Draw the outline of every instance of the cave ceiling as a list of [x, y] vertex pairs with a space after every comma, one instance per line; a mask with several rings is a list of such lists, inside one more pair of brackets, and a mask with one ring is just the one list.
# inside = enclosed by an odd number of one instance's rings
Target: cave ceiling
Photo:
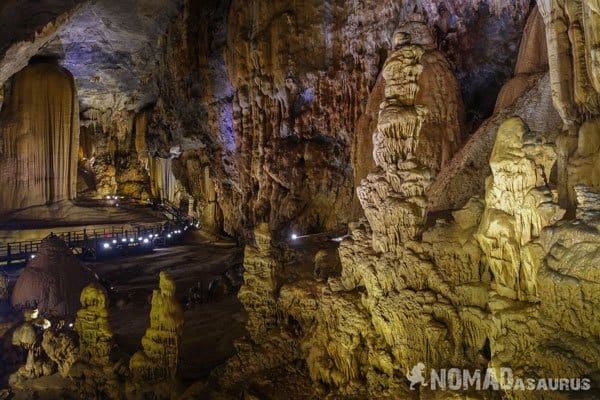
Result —
[[31, 57], [37, 56], [58, 58], [64, 67], [75, 76], [82, 115], [95, 111], [104, 112], [108, 110], [137, 110], [156, 99], [158, 88], [152, 76], [158, 62], [160, 36], [180, 7], [181, 0], [51, 0], [31, 1], [11, 1], [0, 5], [0, 51], [2, 57], [0, 64], [0, 83], [4, 82], [11, 76], [26, 65]]

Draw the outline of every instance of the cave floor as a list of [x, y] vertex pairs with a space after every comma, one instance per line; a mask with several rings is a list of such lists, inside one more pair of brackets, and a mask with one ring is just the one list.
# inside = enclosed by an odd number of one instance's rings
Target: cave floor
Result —
[[[177, 296], [181, 304], [185, 305], [187, 295], [190, 288], [201, 282], [205, 290], [212, 279], [221, 275], [229, 268], [242, 262], [242, 249], [229, 241], [212, 241], [200, 232], [192, 232], [187, 236], [185, 245], [158, 249], [152, 254], [86, 263], [100, 278], [109, 290], [110, 305], [109, 312], [115, 339], [121, 350], [130, 355], [141, 348], [141, 339], [149, 323], [150, 301], [153, 290], [158, 288], [158, 273], [165, 270], [175, 281], [177, 288]], [[208, 372], [234, 354], [233, 340], [245, 334], [246, 314], [235, 295], [224, 295], [208, 303], [194, 304], [185, 308], [185, 321], [179, 370], [180, 379], [190, 382], [206, 376]]]
[[[85, 263], [97, 274], [109, 291], [109, 316], [115, 339], [120, 351], [130, 356], [141, 348], [141, 339], [148, 325], [152, 290], [157, 289], [159, 272], [167, 271], [177, 285], [176, 295], [184, 307], [189, 289], [200, 281], [205, 289], [211, 280], [221, 275], [229, 268], [242, 262], [243, 249], [232, 242], [212, 238], [199, 231], [189, 232], [183, 245], [160, 249], [156, 249], [154, 253]], [[185, 307], [185, 319], [178, 375], [183, 385], [188, 386], [198, 380], [205, 378], [212, 369], [221, 364], [235, 353], [233, 341], [245, 334], [246, 313], [234, 294], [220, 296], [209, 302]], [[15, 399], [35, 398], [37, 392], [46, 398], [69, 398], [69, 383], [57, 375], [27, 381], [27, 390], [15, 394]]]

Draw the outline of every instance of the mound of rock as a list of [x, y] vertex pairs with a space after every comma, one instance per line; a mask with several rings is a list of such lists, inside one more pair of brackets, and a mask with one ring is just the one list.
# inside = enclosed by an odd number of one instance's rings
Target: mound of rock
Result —
[[11, 300], [14, 308], [19, 309], [34, 307], [39, 309], [40, 313], [52, 312], [64, 316], [75, 315], [79, 307], [79, 299], [82, 289], [95, 280], [91, 271], [84, 267], [72, 253], [63, 240], [53, 234], [42, 240], [36, 257], [30, 260], [15, 284]]

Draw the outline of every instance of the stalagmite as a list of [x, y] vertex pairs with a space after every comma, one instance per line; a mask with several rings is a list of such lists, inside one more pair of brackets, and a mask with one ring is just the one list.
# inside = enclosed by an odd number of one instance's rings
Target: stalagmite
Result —
[[82, 290], [80, 299], [82, 308], [77, 312], [77, 316], [74, 327], [79, 336], [80, 342], [80, 358], [90, 364], [98, 366], [105, 366], [109, 365], [113, 336], [108, 319], [107, 300], [106, 293], [103, 288], [96, 284], [92, 284], [87, 286]]
[[150, 325], [142, 339], [142, 350], [134, 354], [130, 361], [130, 369], [134, 382], [144, 385], [162, 381], [170, 381], [174, 379], [177, 369], [183, 324], [183, 311], [175, 296], [175, 285], [173, 281], [165, 272], [160, 272], [159, 289], [153, 290], [150, 315]]
[[85, 286], [95, 281], [93, 274], [74, 256], [72, 251], [63, 240], [54, 235], [50, 235], [41, 242], [38, 252], [33, 259], [29, 260], [26, 267], [20, 275], [13, 290], [11, 301], [14, 308], [21, 309], [32, 307], [36, 307], [43, 313], [50, 312], [65, 316], [74, 316], [79, 308], [79, 294]]
[[109, 321], [107, 293], [99, 284], [90, 284], [83, 289], [80, 296], [81, 308], [77, 313], [77, 317], [74, 324], [74, 328], [79, 337], [79, 353], [75, 362], [70, 369], [69, 374], [78, 384], [78, 390], [82, 398], [97, 399], [122, 399], [122, 389], [123, 380], [116, 365], [114, 353], [115, 344], [111, 327]]
[[421, 61], [425, 51], [421, 46], [410, 44], [411, 37], [409, 32], [397, 32], [394, 37], [394, 51], [387, 59], [382, 73], [386, 82], [384, 100], [381, 104], [378, 123], [373, 141], [374, 145], [373, 156], [381, 172], [370, 173], [357, 190], [358, 195], [367, 218], [373, 230], [373, 242], [375, 249], [382, 252], [393, 251], [401, 241], [414, 238], [422, 229], [426, 216], [426, 202], [425, 193], [431, 179], [432, 172], [415, 158], [417, 146], [424, 116], [427, 110], [415, 105], [415, 99], [419, 90], [418, 81], [423, 68]]
[[244, 282], [238, 294], [238, 298], [247, 310], [252, 310], [249, 314], [247, 329], [253, 339], [258, 342], [276, 323], [276, 308], [275, 295], [278, 285], [278, 273], [281, 267], [272, 244], [271, 233], [267, 224], [261, 224], [254, 232], [255, 245], [247, 245], [244, 254]]
[[74, 80], [70, 73], [53, 62], [34, 62], [15, 75], [12, 79], [10, 94], [5, 100], [0, 117], [0, 184], [4, 188], [0, 194], [0, 211], [5, 211], [73, 199], [76, 194], [77, 164], [79, 145], [79, 116], [77, 94]]
[[540, 235], [543, 228], [556, 222], [564, 216], [564, 212], [557, 204], [558, 196], [548, 188], [551, 169], [556, 159], [555, 151], [552, 146], [536, 146], [527, 143], [528, 130], [520, 118], [513, 118], [505, 121], [498, 130], [496, 141], [490, 161], [492, 176], [488, 178], [486, 189], [486, 206], [479, 231], [476, 236], [486, 256], [487, 263], [495, 279], [497, 291], [507, 297], [533, 301], [537, 298], [536, 275], [537, 266], [531, 263], [526, 245]]

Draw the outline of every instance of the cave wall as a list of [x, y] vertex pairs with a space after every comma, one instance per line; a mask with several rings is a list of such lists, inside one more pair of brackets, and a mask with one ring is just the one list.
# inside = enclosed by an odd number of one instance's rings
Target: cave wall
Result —
[[[371, 168], [372, 132], [383, 87], [380, 72], [398, 24], [419, 10], [450, 73], [442, 81], [454, 81], [449, 89], [454, 118], [444, 114], [442, 98], [425, 100], [438, 103], [423, 134], [432, 136], [428, 146], [436, 142], [436, 130], [450, 129], [456, 141], [445, 145], [444, 156], [432, 155], [432, 165], [446, 163], [468, 133], [486, 117], [502, 83], [510, 77], [529, 2], [448, 1], [443, 4], [415, 1], [294, 2], [230, 1], [139, 0], [92, 2], [49, 0], [37, 5], [44, 11], [17, 29], [10, 29], [28, 13], [29, 2], [3, 4], [2, 13], [8, 35], [3, 36], [0, 82], [15, 72], [34, 54], [56, 57], [76, 78], [85, 134], [95, 143], [95, 156], [81, 152], [79, 188], [82, 195], [122, 194], [142, 201], [149, 196], [150, 178], [147, 157], [170, 158], [171, 148], [178, 148], [185, 159], [200, 159], [201, 163], [176, 162], [175, 177], [200, 216], [203, 205], [212, 204], [206, 214], [222, 215], [222, 222], [211, 222], [228, 233], [250, 238], [253, 225], [266, 220], [282, 234], [292, 229], [304, 232], [335, 229], [363, 214], [354, 191]], [[136, 117], [148, 110], [146, 149], [136, 148]]]
[[[358, 196], [366, 218], [351, 224], [338, 249], [342, 271], [324, 280], [292, 273], [286, 266], [302, 267], [292, 260], [299, 246], [277, 242], [262, 226], [255, 230], [255, 243], [246, 246], [244, 284], [238, 296], [249, 313], [247, 339], [238, 345], [239, 353], [214, 375], [221, 386], [216, 393], [257, 393], [269, 389], [260, 379], [288, 374], [304, 383], [306, 370], [316, 396], [347, 398], [445, 398], [454, 394], [431, 391], [424, 383], [414, 389], [411, 384], [420, 362], [428, 369], [455, 368], [479, 369], [511, 367], [515, 377], [588, 378], [593, 392], [576, 393], [574, 397], [591, 398], [598, 387], [598, 320], [592, 315], [598, 304], [597, 251], [600, 196], [597, 189], [598, 111], [594, 108], [598, 89], [594, 84], [596, 40], [596, 2], [538, 2], [529, 16], [513, 78], [504, 83], [495, 114], [485, 120], [438, 175], [417, 157], [426, 117], [416, 100], [423, 89], [427, 48], [415, 24], [393, 44], [383, 68], [383, 94], [373, 137], [373, 160], [376, 165], [358, 187]], [[499, 397], [521, 399], [573, 397], [573, 393], [532, 390], [504, 387]], [[456, 397], [495, 398], [495, 394], [464, 390]]]
[[177, 148], [177, 156], [172, 159], [173, 173], [180, 193], [206, 229], [237, 235], [243, 232], [241, 219], [235, 211], [241, 198], [235, 188], [237, 180], [236, 150], [231, 123], [233, 89], [228, 79], [223, 57], [226, 33], [226, 18], [230, 1], [216, 1], [198, 2], [185, 0], [181, 12], [174, 20], [161, 40], [160, 59], [156, 75], [159, 93], [148, 122], [147, 148], [150, 155], [163, 158], [170, 157], [171, 149]]
[[79, 116], [76, 86], [72, 75], [52, 61], [40, 62], [29, 65], [14, 76], [7, 87], [9, 92], [0, 115], [0, 136], [2, 144], [0, 162], [0, 182], [4, 188], [0, 196], [0, 211], [7, 211], [39, 205], [49, 204], [72, 199], [76, 196], [77, 164], [79, 141]]
[[[383, 88], [380, 72], [397, 26], [417, 10], [423, 15], [443, 62], [436, 67], [445, 73], [425, 84], [435, 87], [446, 86], [444, 95], [424, 100], [432, 110], [423, 135], [431, 138], [422, 142], [423, 154], [436, 171], [448, 161], [472, 128], [491, 112], [501, 83], [512, 75], [520, 34], [528, 12], [528, 2], [520, 1], [502, 4], [448, 2], [443, 7], [421, 2], [266, 2], [257, 0], [250, 2], [184, 2], [182, 13], [170, 27], [162, 42], [158, 76], [159, 94], [149, 126], [149, 149], [164, 156], [173, 145], [209, 161], [209, 172], [226, 232], [250, 238], [252, 226], [265, 221], [280, 234], [329, 230], [341, 227], [362, 214], [354, 190], [371, 169], [372, 127], [376, 122], [379, 101]], [[192, 168], [178, 168], [180, 182], [196, 182], [201, 172]], [[488, 48], [473, 40], [474, 35], [502, 50], [503, 57], [494, 58]], [[201, 193], [193, 194], [193, 185], [184, 184], [200, 205], [207, 201]], [[435, 149], [440, 129], [448, 142]], [[482, 95], [491, 106], [480, 107]], [[486, 78], [472, 81], [482, 70]], [[484, 93], [476, 99], [472, 92]], [[467, 99], [466, 113], [462, 98]]]

